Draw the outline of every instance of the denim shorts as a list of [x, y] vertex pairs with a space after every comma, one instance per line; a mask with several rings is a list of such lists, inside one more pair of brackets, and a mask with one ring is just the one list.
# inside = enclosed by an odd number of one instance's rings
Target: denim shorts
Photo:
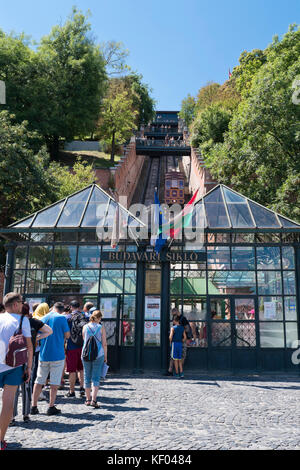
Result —
[[22, 384], [24, 380], [23, 381], [24, 370], [24, 366], [20, 366], [0, 373], [0, 388], [4, 388], [5, 385], [14, 386], [18, 386]]
[[49, 374], [50, 374], [50, 385], [60, 386], [63, 372], [64, 368], [65, 360], [59, 361], [53, 361], [49, 362], [39, 361], [37, 373], [37, 377], [35, 383], [41, 385], [45, 385]]
[[91, 382], [94, 387], [98, 387], [100, 383], [101, 375], [103, 367], [104, 359], [104, 354], [100, 357], [93, 361], [84, 361], [83, 359], [84, 377], [84, 387], [87, 388], [91, 388]]

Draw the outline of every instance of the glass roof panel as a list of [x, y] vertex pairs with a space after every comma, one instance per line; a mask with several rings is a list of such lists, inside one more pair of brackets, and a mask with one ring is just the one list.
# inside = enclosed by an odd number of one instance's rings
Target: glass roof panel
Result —
[[83, 213], [86, 204], [92, 188], [88, 188], [75, 195], [69, 198], [65, 206], [58, 222], [57, 227], [78, 227], [80, 223]]
[[284, 227], [288, 227], [286, 228], [291, 227], [300, 228], [300, 224], [294, 223], [293, 222], [289, 220], [284, 217], [280, 216], [278, 216], [280, 221], [283, 226]]
[[206, 214], [207, 223], [209, 228], [229, 228], [230, 224], [227, 215], [225, 205], [223, 199], [222, 193], [220, 187], [218, 187], [210, 193], [204, 197], [204, 201]]
[[109, 202], [110, 198], [101, 191], [95, 186], [84, 217], [81, 227], [97, 227], [99, 224], [103, 226], [104, 219], [108, 202]]
[[12, 226], [15, 228], [26, 228], [30, 227], [31, 224], [34, 218], [34, 215], [24, 220], [16, 225]]
[[236, 193], [225, 187], [223, 187], [223, 189], [225, 200], [228, 203], [242, 203], [246, 204], [247, 201], [245, 197]]
[[228, 203], [227, 206], [231, 222], [233, 228], [245, 228], [249, 227], [254, 228], [254, 224], [252, 220], [250, 212], [248, 207], [247, 204], [242, 203]]
[[257, 228], [277, 228], [281, 226], [279, 224], [274, 213], [267, 209], [249, 200], [249, 205], [256, 223]]
[[32, 227], [36, 228], [41, 227], [54, 227], [57, 219], [63, 206], [64, 202], [65, 201], [62, 201], [49, 208], [44, 210], [38, 214], [32, 226]]
[[222, 202], [223, 204], [223, 199], [220, 187], [215, 188], [217, 189], [212, 190], [209, 194], [205, 195], [205, 202], [213, 203]]

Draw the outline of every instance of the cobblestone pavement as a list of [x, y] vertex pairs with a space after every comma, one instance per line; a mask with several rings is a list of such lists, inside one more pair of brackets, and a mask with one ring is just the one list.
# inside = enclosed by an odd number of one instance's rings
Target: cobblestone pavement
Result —
[[58, 391], [57, 404], [62, 411], [62, 416], [49, 418], [46, 414], [47, 406], [46, 402], [39, 402], [40, 415], [32, 416], [30, 423], [24, 424], [21, 414], [16, 418], [17, 422], [16, 427], [10, 427], [7, 434], [9, 449], [114, 450], [143, 450], [260, 449], [300, 449], [300, 377], [288, 377], [254, 376], [248, 377], [195, 375], [186, 373], [184, 380], [154, 374], [135, 376], [129, 374], [109, 375], [99, 391], [98, 400], [101, 406], [99, 411], [86, 407], [82, 398], [65, 398], [66, 391]]

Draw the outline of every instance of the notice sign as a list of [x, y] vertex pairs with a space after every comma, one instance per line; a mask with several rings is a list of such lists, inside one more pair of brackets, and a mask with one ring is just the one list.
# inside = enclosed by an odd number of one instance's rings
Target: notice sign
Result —
[[160, 296], [146, 296], [145, 299], [145, 319], [150, 320], [160, 320], [161, 303], [161, 299]]
[[147, 270], [146, 273], [146, 281], [145, 286], [146, 294], [160, 294], [161, 290], [161, 271], [159, 270]]
[[264, 302], [264, 319], [269, 320], [276, 320], [276, 302]]
[[28, 303], [30, 309], [30, 313], [33, 313], [33, 305], [37, 303], [38, 304], [40, 304], [46, 302], [46, 298], [44, 297], [42, 298], [26, 298], [26, 302]]

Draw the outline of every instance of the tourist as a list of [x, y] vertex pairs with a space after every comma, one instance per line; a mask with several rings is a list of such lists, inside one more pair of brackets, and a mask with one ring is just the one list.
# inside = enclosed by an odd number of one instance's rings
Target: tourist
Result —
[[94, 304], [91, 302], [86, 302], [83, 308], [83, 312], [88, 319], [89, 319], [91, 314], [90, 310], [94, 308]]
[[[182, 325], [183, 326], [188, 340], [192, 338], [192, 333], [190, 325], [188, 321], [184, 315], [182, 314], [180, 315], [178, 308], [173, 308], [171, 313], [173, 319], [175, 316], [179, 316], [180, 321], [180, 325]], [[185, 359], [186, 361], [187, 351], [187, 342], [183, 342], [182, 357], [182, 365], [184, 365]], [[169, 368], [166, 374], [167, 375], [172, 375], [174, 362], [172, 358], [172, 356], [169, 364]]]
[[185, 342], [187, 338], [185, 333], [184, 328], [180, 323], [180, 316], [176, 315], [173, 319], [173, 326], [171, 329], [169, 340], [170, 340], [171, 352], [171, 358], [173, 359], [175, 367], [175, 377], [180, 377], [180, 378], [184, 377], [183, 370], [182, 352], [183, 348], [183, 342]]
[[96, 359], [92, 361], [83, 360], [84, 372], [84, 383], [86, 395], [86, 405], [91, 406], [95, 408], [99, 408], [99, 404], [97, 402], [97, 396], [104, 362], [107, 363], [107, 353], [106, 332], [104, 326], [101, 325], [102, 314], [98, 309], [91, 314], [89, 323], [83, 327], [83, 332], [84, 344], [82, 350], [84, 355], [85, 348], [90, 337], [94, 335], [98, 348], [98, 354]]
[[37, 306], [38, 307], [34, 310], [33, 314], [33, 318], [40, 320], [42, 320], [43, 317], [49, 313], [50, 309], [49, 310], [49, 305], [46, 303], [42, 303]]
[[[30, 317], [30, 308], [27, 303], [23, 303], [22, 310], [22, 314], [29, 319], [31, 330], [31, 337], [33, 349], [33, 359], [32, 372], [35, 368], [37, 370], [37, 366], [35, 367], [35, 360], [38, 366], [38, 356], [35, 355], [36, 342], [44, 338], [45, 338], [53, 333], [52, 329], [41, 321]], [[31, 399], [34, 382], [32, 375], [31, 377], [30, 383], [23, 382], [21, 385], [22, 402], [23, 420], [25, 422], [31, 421], [29, 417], [31, 406]], [[17, 416], [17, 412], [18, 402], [20, 387], [18, 387], [15, 397], [13, 418]], [[14, 418], [12, 423], [15, 421]]]
[[49, 407], [47, 411], [47, 415], [56, 415], [61, 413], [61, 411], [55, 407], [55, 402], [58, 388], [61, 382], [61, 378], [64, 366], [65, 358], [64, 344], [66, 339], [70, 338], [70, 333], [68, 323], [65, 316], [62, 313], [64, 309], [64, 304], [60, 302], [55, 303], [52, 311], [42, 318], [42, 322], [52, 328], [53, 334], [42, 340], [41, 345], [39, 362], [37, 376], [33, 391], [31, 414], [33, 415], [40, 414], [37, 405], [38, 398], [42, 390], [43, 385], [45, 385], [49, 374], [50, 374], [50, 396]]
[[[22, 316], [22, 298], [20, 294], [16, 293], [10, 293], [4, 296], [3, 302], [6, 312], [0, 315], [0, 342], [1, 346], [0, 355], [0, 388], [3, 388], [2, 401], [2, 408], [0, 418], [0, 430], [1, 450], [5, 450], [7, 446], [5, 439], [6, 432], [13, 415], [14, 401], [16, 391], [19, 385], [21, 385], [25, 378], [28, 384], [30, 380], [32, 363], [32, 352], [31, 331], [28, 318]], [[6, 364], [6, 353], [8, 349], [10, 339], [18, 329], [20, 328], [24, 337], [26, 338], [27, 350], [27, 365], [23, 365], [16, 367], [11, 367]]]
[[77, 300], [73, 300], [70, 304], [71, 308], [71, 313], [66, 316], [70, 331], [70, 336], [67, 343], [66, 352], [66, 370], [69, 374], [69, 391], [66, 395], [66, 397], [75, 397], [76, 374], [79, 373], [80, 388], [79, 395], [82, 399], [85, 395], [83, 383], [83, 366], [81, 357], [83, 342], [82, 329], [88, 320], [79, 309], [80, 305]]
[[[34, 304], [33, 313], [33, 318], [37, 320], [42, 321], [43, 317], [49, 313], [50, 309], [48, 304], [44, 302], [39, 304]], [[40, 351], [40, 344], [39, 341], [36, 345], [35, 352], [35, 356], [33, 362], [32, 377], [31, 384], [32, 388], [32, 392], [33, 392], [33, 388], [37, 375], [38, 364]], [[39, 397], [39, 401], [43, 401], [47, 399], [42, 389], [40, 396]]]

